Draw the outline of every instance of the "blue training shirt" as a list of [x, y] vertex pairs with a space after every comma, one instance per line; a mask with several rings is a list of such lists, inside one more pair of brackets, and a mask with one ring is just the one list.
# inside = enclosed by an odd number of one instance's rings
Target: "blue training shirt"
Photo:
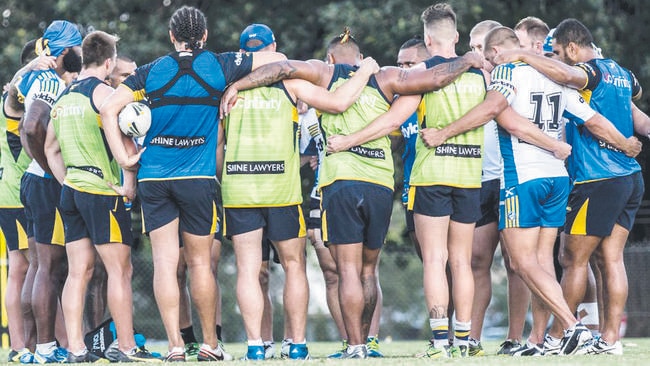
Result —
[[[592, 108], [610, 120], [614, 125], [626, 138], [634, 134], [631, 105], [633, 97], [642, 90], [634, 74], [610, 59], [594, 59], [585, 63], [577, 64], [587, 73], [588, 79], [587, 85], [580, 91], [582, 95]], [[589, 132], [584, 126], [582, 121], [570, 118], [566, 128], [567, 142], [573, 146], [572, 153], [567, 160], [568, 172], [575, 183], [579, 183], [630, 175], [641, 170], [640, 166], [635, 159], [627, 156], [621, 151], [599, 139]]]
[[404, 150], [402, 155], [403, 167], [403, 182], [402, 203], [406, 205], [408, 201], [408, 193], [410, 185], [409, 184], [411, 172], [415, 158], [416, 141], [418, 134], [418, 124], [417, 113], [413, 113], [400, 127], [400, 131], [404, 139]]
[[222, 93], [229, 84], [248, 74], [252, 67], [252, 54], [235, 52], [217, 54], [208, 51], [199, 50], [192, 52], [174, 52], [136, 69], [135, 74], [128, 77], [123, 83], [135, 93], [136, 100], [146, 98], [152, 110], [152, 123], [143, 144], [146, 149], [141, 157], [138, 180], [170, 179], [179, 178], [213, 178], [216, 173], [216, 150], [219, 119], [219, 103]]

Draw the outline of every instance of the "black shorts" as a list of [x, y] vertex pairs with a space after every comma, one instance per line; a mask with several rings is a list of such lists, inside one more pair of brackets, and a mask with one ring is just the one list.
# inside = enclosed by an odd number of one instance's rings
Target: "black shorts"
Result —
[[416, 213], [428, 216], [435, 217], [450, 216], [451, 220], [461, 223], [475, 223], [481, 218], [480, 203], [480, 188], [462, 188], [439, 185], [433, 186], [411, 186], [409, 193], [409, 201], [413, 198], [413, 203], [409, 202], [410, 207]]
[[141, 200], [143, 217], [143, 231], [147, 233], [157, 229], [169, 223], [179, 217], [179, 231], [201, 236], [212, 235], [216, 232], [218, 220], [217, 216], [216, 193], [216, 180], [208, 178], [192, 178], [186, 179], [151, 180], [138, 182], [138, 194]]
[[306, 227], [301, 205], [293, 205], [291, 206], [256, 208], [224, 208], [224, 214], [225, 218], [224, 223], [224, 233], [229, 239], [234, 235], [241, 234], [263, 228], [266, 236], [269, 240], [276, 241], [282, 241], [306, 236]]
[[405, 220], [406, 224], [406, 228], [407, 232], [414, 232], [415, 230], [414, 220], [413, 215], [413, 211], [408, 209], [409, 208], [404, 207]]
[[65, 232], [66, 244], [84, 238], [90, 238], [93, 244], [121, 243], [131, 246], [133, 242], [131, 227], [131, 217], [125, 206], [123, 197], [93, 194], [78, 191], [70, 187], [64, 185], [62, 189], [60, 206], [63, 220], [66, 228]]
[[499, 218], [500, 181], [500, 179], [494, 179], [488, 181], [482, 182], [482, 186], [480, 192], [480, 204], [481, 218], [476, 223], [476, 228], [494, 222], [498, 222]]
[[27, 221], [24, 209], [22, 208], [0, 208], [0, 239], [1, 245], [5, 244], [9, 251], [28, 249], [28, 244]]
[[273, 262], [278, 263], [280, 263], [280, 259], [277, 250], [271, 240], [267, 239], [265, 235], [262, 240], [262, 261], [269, 261], [271, 258], [271, 251], [273, 254]]
[[347, 180], [340, 180], [322, 188], [322, 223], [323, 239], [326, 243], [335, 245], [361, 243], [371, 249], [378, 249], [382, 247], [387, 233], [392, 211], [392, 191], [384, 186], [366, 182]]
[[573, 235], [588, 235], [600, 237], [610, 236], [615, 223], [630, 231], [632, 227], [637, 212], [643, 198], [644, 186], [642, 175], [638, 172], [632, 175], [584, 183], [575, 185], [569, 196], [564, 232]]
[[214, 234], [214, 239], [223, 242], [223, 209], [221, 193], [221, 184], [215, 184], [216, 188], [215, 192], [215, 196], [217, 209], [217, 223], [216, 230]]
[[42, 177], [29, 173], [25, 173], [22, 178], [20, 190], [21, 200], [24, 206], [27, 220], [32, 223], [34, 236], [37, 243], [44, 244], [65, 245], [64, 225], [59, 212], [58, 205], [60, 200], [61, 190], [61, 186], [56, 179]]

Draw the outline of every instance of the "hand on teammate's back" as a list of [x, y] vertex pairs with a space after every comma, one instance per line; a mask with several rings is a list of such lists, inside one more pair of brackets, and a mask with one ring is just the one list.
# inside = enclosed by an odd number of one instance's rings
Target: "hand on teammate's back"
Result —
[[219, 111], [220, 115], [220, 120], [226, 117], [237, 102], [238, 98], [238, 89], [234, 85], [230, 85], [224, 92], [221, 98]]
[[558, 159], [564, 160], [568, 158], [571, 155], [572, 147], [571, 145], [563, 141], [558, 141], [557, 147], [553, 152], [554, 156]]
[[429, 128], [425, 128], [420, 131], [420, 136], [425, 146], [429, 148], [433, 148], [442, 145], [446, 141], [448, 137], [446, 136], [445, 131], [441, 129]]
[[638, 140], [635, 136], [632, 136], [627, 139], [627, 145], [624, 152], [627, 156], [634, 158], [635, 157], [641, 152], [642, 146], [642, 142]]
[[349, 137], [344, 135], [333, 135], [328, 137], [327, 142], [327, 153], [329, 154], [347, 150], [352, 147], [349, 143]]

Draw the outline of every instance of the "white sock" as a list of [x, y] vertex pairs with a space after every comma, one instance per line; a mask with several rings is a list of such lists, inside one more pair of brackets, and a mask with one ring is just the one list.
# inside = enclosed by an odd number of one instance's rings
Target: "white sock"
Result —
[[248, 340], [247, 345], [250, 346], [263, 346], [264, 344], [264, 343], [261, 338], [260, 339], [254, 340]]
[[177, 353], [184, 354], [185, 352], [185, 351], [184, 347], [174, 347], [169, 351], [170, 355], [172, 353]]
[[45, 343], [36, 345], [36, 351], [41, 354], [47, 354], [51, 352], [55, 349], [56, 349], [56, 341]]
[[72, 352], [74, 356], [78, 356], [77, 357], [85, 355], [88, 351], [89, 350], [85, 347], [80, 351], [76, 352]]

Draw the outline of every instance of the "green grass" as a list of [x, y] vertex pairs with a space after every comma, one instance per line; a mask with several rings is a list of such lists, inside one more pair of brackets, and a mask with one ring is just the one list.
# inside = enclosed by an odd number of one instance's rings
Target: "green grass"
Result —
[[[427, 345], [427, 341], [407, 341], [381, 342], [380, 349], [386, 356], [382, 359], [356, 360], [330, 360], [325, 357], [340, 348], [340, 343], [332, 342], [309, 342], [309, 348], [313, 359], [309, 361], [267, 360], [263, 364], [312, 365], [322, 364], [329, 365], [345, 364], [350, 365], [384, 365], [388, 366], [409, 365], [428, 365], [435, 364], [496, 366], [527, 365], [606, 366], [650, 365], [650, 338], [627, 338], [623, 340], [624, 350], [624, 356], [599, 355], [595, 356], [560, 356], [538, 357], [521, 357], [495, 356], [500, 342], [484, 342], [483, 346], [488, 356], [460, 359], [450, 359], [436, 360], [415, 358], [413, 355], [424, 350]], [[245, 343], [226, 343], [226, 349], [237, 360], [244, 355], [246, 348]], [[163, 344], [150, 346], [151, 350], [163, 353], [167, 350]], [[227, 363], [234, 365], [251, 365], [251, 361], [232, 361]], [[0, 350], [0, 360], [7, 360], [8, 350]], [[279, 357], [279, 342], [275, 347]], [[205, 363], [185, 363], [199, 366]]]

